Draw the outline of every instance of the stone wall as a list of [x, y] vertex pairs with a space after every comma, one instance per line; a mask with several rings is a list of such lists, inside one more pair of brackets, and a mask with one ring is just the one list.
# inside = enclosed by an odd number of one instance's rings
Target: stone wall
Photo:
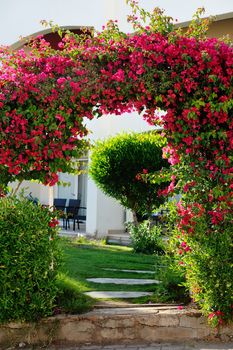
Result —
[[216, 329], [212, 329], [208, 326], [205, 318], [196, 311], [160, 310], [149, 307], [144, 308], [106, 309], [92, 311], [83, 315], [61, 315], [41, 320], [37, 323], [11, 323], [0, 326], [0, 348], [6, 348], [10, 346], [14, 346], [20, 343], [45, 345], [52, 344], [80, 345], [91, 344], [101, 345], [118, 344], [128, 344], [158, 342], [174, 342], [196, 340], [202, 340], [217, 341], [215, 340], [229, 341], [233, 341], [233, 325]]

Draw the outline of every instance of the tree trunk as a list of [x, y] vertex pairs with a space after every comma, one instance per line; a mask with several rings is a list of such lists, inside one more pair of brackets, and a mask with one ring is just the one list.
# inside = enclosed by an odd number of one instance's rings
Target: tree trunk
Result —
[[132, 211], [133, 217], [133, 222], [136, 227], [138, 225], [138, 221], [137, 214], [135, 211]]

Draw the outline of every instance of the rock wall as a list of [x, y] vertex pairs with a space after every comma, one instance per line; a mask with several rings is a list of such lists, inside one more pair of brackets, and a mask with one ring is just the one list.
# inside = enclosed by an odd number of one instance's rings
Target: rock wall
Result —
[[147, 306], [146, 308], [122, 309], [117, 308], [96, 310], [82, 315], [61, 315], [41, 320], [37, 323], [10, 323], [0, 326], [0, 348], [4, 349], [10, 346], [15, 346], [21, 343], [46, 345], [51, 344], [81, 345], [92, 344], [100, 345], [119, 344], [129, 344], [157, 342], [183, 342], [192, 340], [227, 341], [233, 341], [233, 325], [222, 327], [218, 329], [211, 328], [207, 325], [207, 321], [198, 311], [162, 310], [158, 310]]

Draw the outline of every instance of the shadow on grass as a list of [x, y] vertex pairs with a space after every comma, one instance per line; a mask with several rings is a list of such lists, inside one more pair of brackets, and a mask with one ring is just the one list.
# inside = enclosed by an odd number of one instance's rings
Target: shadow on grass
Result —
[[65, 313], [74, 314], [79, 314], [84, 313], [91, 310], [96, 302], [95, 299], [89, 297], [84, 294], [80, 291], [79, 287], [76, 282], [76, 281], [62, 274], [60, 274], [58, 278], [57, 284], [58, 288], [58, 292], [56, 300], [56, 307], [53, 314]]

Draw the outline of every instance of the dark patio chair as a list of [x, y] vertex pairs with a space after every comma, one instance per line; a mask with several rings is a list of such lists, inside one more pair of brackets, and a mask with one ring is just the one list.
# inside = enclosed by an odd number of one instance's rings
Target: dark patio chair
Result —
[[61, 198], [54, 198], [53, 205], [54, 209], [58, 211], [59, 213], [59, 217], [63, 219], [63, 228], [65, 225], [65, 215], [66, 217], [65, 213], [66, 203], [67, 199]]
[[67, 199], [61, 198], [54, 198], [53, 205], [56, 210], [60, 210], [64, 211], [66, 206], [66, 203]]
[[78, 220], [80, 206], [81, 200], [79, 199], [70, 199], [69, 202], [68, 206], [66, 208], [66, 230], [69, 226], [70, 229], [70, 220], [73, 220], [73, 231], [75, 231], [75, 224], [77, 221], [78, 227], [79, 230], [79, 218]]
[[82, 223], [86, 222], [86, 209], [88, 208], [84, 207], [81, 207], [80, 206], [78, 215], [77, 219], [78, 227], [79, 229], [79, 224]]

